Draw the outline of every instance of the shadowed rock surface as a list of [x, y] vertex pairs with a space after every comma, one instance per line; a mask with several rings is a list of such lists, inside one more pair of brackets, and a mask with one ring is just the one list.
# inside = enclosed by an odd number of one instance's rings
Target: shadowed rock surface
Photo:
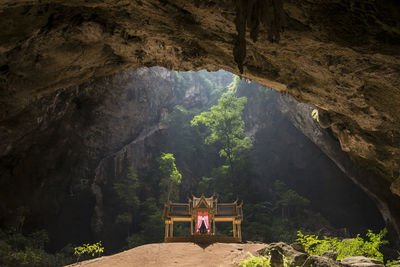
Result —
[[164, 120], [168, 109], [175, 102], [173, 82], [173, 73], [161, 68], [124, 71], [112, 77], [108, 77], [77, 86], [59, 90], [30, 104], [20, 115], [9, 120], [15, 126], [8, 125], [2, 144], [11, 147], [8, 153], [1, 158], [1, 194], [0, 221], [6, 227], [22, 228], [26, 231], [40, 227], [49, 230], [53, 244], [57, 247], [64, 247], [67, 240], [89, 240], [103, 229], [105, 208], [114, 209], [109, 201], [107, 188], [111, 188], [116, 178], [127, 174], [128, 168], [134, 163], [137, 168], [144, 168], [148, 166], [149, 160], [159, 155], [165, 128]]
[[332, 257], [333, 252], [331, 253], [326, 253], [321, 256], [311, 256], [303, 251], [301, 252], [295, 249], [296, 246], [287, 244], [282, 242], [277, 243], [273, 243], [269, 244], [264, 248], [258, 251], [259, 255], [270, 256], [271, 258], [271, 265], [275, 267], [284, 267], [284, 257], [290, 259], [290, 266], [318, 267], [346, 267], [355, 266], [359, 267], [363, 266], [367, 267], [382, 267], [384, 266], [381, 261], [375, 259], [369, 258], [363, 257], [365, 256], [349, 257], [345, 258], [339, 261], [336, 260], [337, 254]]

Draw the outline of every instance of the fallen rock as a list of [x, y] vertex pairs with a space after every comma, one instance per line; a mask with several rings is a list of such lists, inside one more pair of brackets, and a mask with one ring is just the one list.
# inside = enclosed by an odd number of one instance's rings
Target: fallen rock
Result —
[[321, 256], [309, 256], [305, 262], [301, 265], [291, 265], [291, 266], [314, 267], [329, 267], [344, 266], [339, 262], [335, 261], [329, 258]]
[[300, 252], [296, 250], [292, 246], [282, 242], [269, 244], [266, 248], [258, 251], [259, 254], [265, 256], [267, 255], [271, 257], [271, 266], [276, 267], [284, 267], [285, 257], [291, 259], [290, 266], [293, 267], [297, 266], [308, 267], [322, 267], [341, 266], [340, 263], [327, 257], [317, 256], [309, 256], [308, 254]]
[[[258, 251], [259, 254], [264, 256], [268, 255], [271, 256], [271, 260], [272, 266], [280, 267], [283, 266], [284, 258], [285, 257], [290, 258], [292, 262], [291, 264], [294, 264], [294, 266], [300, 266], [305, 262], [308, 257], [309, 256], [305, 253], [300, 252], [296, 250], [291, 246], [287, 244], [282, 242], [277, 242], [279, 243], [272, 243], [270, 244], [266, 247], [265, 248]], [[276, 264], [278, 265], [274, 265], [274, 263]]]
[[292, 243], [290, 246], [297, 251], [304, 253], [305, 253], [305, 250], [304, 245], [303, 245], [300, 243], [294, 242], [296, 243]]
[[369, 258], [367, 258], [363, 256], [355, 256], [353, 257], [348, 257], [341, 260], [341, 263], [347, 266], [358, 267], [384, 267], [383, 263], [380, 261], [375, 259]]
[[280, 251], [279, 247], [275, 247], [277, 248], [272, 248], [269, 252], [269, 254], [271, 258], [270, 260], [271, 266], [283, 267], [284, 265], [284, 256]]
[[322, 254], [324, 255], [321, 256], [329, 258], [335, 261], [337, 260], [338, 254], [337, 252], [329, 251]]

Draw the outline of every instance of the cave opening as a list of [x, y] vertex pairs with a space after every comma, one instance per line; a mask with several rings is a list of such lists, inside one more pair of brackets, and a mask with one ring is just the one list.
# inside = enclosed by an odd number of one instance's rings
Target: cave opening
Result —
[[[74, 88], [59, 90], [40, 100], [44, 104], [53, 103], [53, 111], [41, 110], [45, 125], [25, 138], [32, 144], [27, 151], [16, 151], [7, 163], [13, 171], [8, 173], [7, 191], [2, 191], [2, 197], [13, 201], [6, 201], [2, 213], [16, 221], [2, 220], [2, 226], [19, 225], [26, 234], [44, 229], [49, 232], [50, 242], [46, 248], [53, 252], [90, 241], [102, 240], [108, 254], [143, 244], [163, 241], [163, 224], [161, 220], [161, 209], [166, 196], [161, 179], [158, 160], [162, 152], [174, 154], [177, 169], [182, 173], [182, 182], [173, 193], [177, 201], [185, 201], [187, 196], [216, 193], [222, 201], [233, 201], [237, 198], [244, 201], [243, 239], [247, 241], [273, 242], [278, 241], [294, 242], [297, 230], [324, 235], [348, 237], [371, 230], [377, 232], [385, 226], [379, 211], [374, 203], [306, 134], [311, 127], [324, 131], [311, 114], [314, 107], [296, 102], [288, 96], [222, 70], [215, 72], [202, 71], [177, 72], [158, 67], [127, 70], [110, 77], [102, 78], [81, 87], [79, 91]], [[218, 104], [218, 100], [227, 93], [247, 100], [241, 115], [244, 123], [244, 135], [251, 139], [252, 146], [237, 163], [235, 180], [229, 175], [224, 158], [218, 155], [219, 143], [209, 144], [203, 142], [210, 130], [203, 126], [194, 127], [189, 124], [194, 117]], [[219, 234], [228, 234], [232, 225], [223, 225], [217, 229]], [[29, 173], [31, 184], [27, 185], [24, 170], [31, 169], [36, 165], [36, 171]], [[186, 224], [176, 226], [176, 231], [183, 234], [188, 229]], [[293, 116], [302, 117], [303, 129], [293, 120]], [[326, 133], [331, 139], [339, 146], [332, 134]]]
[[[249, 240], [292, 240], [296, 229], [327, 235], [348, 236], [372, 229], [376, 232], [386, 225], [391, 245], [400, 248], [400, 167], [399, 6], [397, 1], [317, 1], [232, 1], [111, 1], [25, 1], [5, 0], [0, 5], [0, 149], [0, 266], [4, 263], [3, 251], [20, 259], [44, 250], [72, 256], [74, 247], [87, 242], [104, 241], [107, 254], [162, 239], [160, 208], [166, 196], [160, 179], [159, 158], [162, 152], [173, 153], [177, 167], [183, 174], [182, 183], [170, 193], [183, 200], [191, 193], [217, 193], [228, 200], [243, 199], [247, 206], [243, 237]], [[218, 153], [218, 145], [203, 144], [208, 132], [205, 126], [191, 127], [189, 117], [207, 110], [217, 104], [223, 90], [200, 91], [194, 86], [178, 90], [174, 84], [193, 79], [206, 88], [212, 74], [176, 73], [159, 67], [136, 69], [145, 66], [160, 66], [176, 70], [224, 69], [279, 90], [274, 92], [246, 80], [238, 80], [247, 90], [237, 90], [234, 96], [248, 98], [243, 113], [245, 135], [251, 139], [252, 147], [234, 169]], [[234, 79], [231, 74], [219, 72], [228, 79]], [[136, 194], [125, 194], [123, 188], [128, 188]], [[294, 99], [314, 106], [298, 103]]]
[[[166, 150], [175, 155], [177, 165], [183, 176], [179, 198], [184, 201], [188, 195], [217, 194], [222, 201], [233, 201], [237, 198], [244, 200], [244, 211], [245, 215], [243, 237], [248, 240], [258, 240], [263, 242], [294, 241], [297, 229], [308, 229], [315, 233], [336, 235], [346, 237], [372, 229], [377, 232], [385, 226], [383, 219], [373, 201], [338, 168], [332, 160], [321, 151], [302, 131], [307, 132], [304, 128], [297, 128], [291, 119], [294, 114], [305, 117], [313, 126], [308, 125], [303, 127], [318, 127], [319, 131], [324, 131], [310, 115], [315, 107], [304, 104], [289, 111], [287, 107], [296, 105], [290, 97], [245, 79], [241, 79], [223, 71], [215, 72], [201, 72], [175, 73], [179, 78], [194, 81], [197, 85], [188, 86], [181, 103], [174, 107], [169, 116]], [[245, 135], [251, 138], [253, 145], [248, 153], [239, 161], [236, 176], [233, 180], [223, 167], [227, 162], [218, 153], [221, 143], [205, 144], [207, 127], [197, 129], [189, 124], [193, 117], [207, 110], [218, 103], [218, 99], [226, 92], [230, 92], [238, 98], [243, 97], [247, 99], [242, 115], [244, 123]], [[217, 95], [209, 92], [209, 81], [217, 83]], [[326, 137], [333, 140], [338, 144], [332, 133], [327, 132]], [[221, 92], [221, 76], [226, 78], [222, 87], [226, 88]], [[291, 197], [295, 203], [285, 206]], [[230, 231], [228, 226], [218, 231]]]

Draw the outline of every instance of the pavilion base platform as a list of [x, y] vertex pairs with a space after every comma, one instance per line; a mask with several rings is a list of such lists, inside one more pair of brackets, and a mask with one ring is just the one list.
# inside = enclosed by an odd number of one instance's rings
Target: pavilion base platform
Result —
[[184, 236], [171, 237], [167, 237], [164, 242], [183, 242], [204, 243], [208, 244], [215, 243], [241, 243], [241, 238], [238, 237], [220, 236], [200, 235], [190, 235], [192, 236], [188, 236], [182, 237]]

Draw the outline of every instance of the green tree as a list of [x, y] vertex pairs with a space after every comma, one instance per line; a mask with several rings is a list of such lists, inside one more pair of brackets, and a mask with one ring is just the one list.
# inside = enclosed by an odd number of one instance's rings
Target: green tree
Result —
[[122, 199], [129, 207], [133, 209], [137, 207], [140, 204], [137, 192], [140, 186], [139, 180], [136, 172], [134, 168], [130, 166], [127, 176], [118, 183], [114, 183], [114, 188], [116, 192], [120, 199]]
[[210, 129], [210, 135], [206, 136], [205, 143], [208, 144], [212, 144], [216, 143], [220, 145], [219, 155], [225, 158], [229, 162], [232, 179], [234, 175], [234, 161], [239, 159], [241, 151], [251, 148], [251, 142], [249, 137], [244, 137], [244, 122], [242, 118], [242, 112], [247, 101], [246, 97], [237, 98], [231, 94], [224, 94], [218, 101], [218, 105], [212, 106], [208, 112], [203, 112], [199, 115], [195, 116], [191, 122], [191, 126], [197, 126], [201, 123]]
[[277, 207], [281, 209], [282, 214], [282, 218], [289, 217], [290, 217], [290, 210], [293, 209], [295, 213], [295, 215], [298, 215], [299, 211], [300, 210], [310, 204], [309, 200], [302, 196], [292, 189], [287, 188], [286, 184], [280, 180], [276, 180], [274, 185], [275, 189], [275, 193], [276, 193], [279, 199], [276, 204]]
[[161, 242], [163, 237], [163, 229], [164, 231], [162, 216], [162, 210], [158, 204], [156, 199], [152, 197], [148, 197], [142, 204], [142, 208], [139, 215], [141, 219], [139, 227], [139, 231], [129, 236], [126, 240], [129, 248], [131, 248], [142, 245], [148, 243]]
[[116, 223], [123, 224], [127, 226], [127, 235], [130, 236], [130, 228], [132, 224], [133, 220], [133, 214], [137, 213], [140, 206], [140, 201], [138, 196], [140, 184], [137, 173], [133, 167], [130, 167], [127, 175], [119, 182], [114, 184], [114, 189], [118, 196], [124, 203], [126, 206], [126, 211], [118, 215], [116, 219]]
[[[182, 176], [176, 166], [175, 162], [175, 158], [173, 154], [169, 153], [163, 153], [159, 159], [159, 168], [161, 172], [162, 177], [159, 184], [161, 188], [167, 188], [167, 202], [169, 202], [171, 198], [172, 193], [173, 199], [177, 198], [178, 192], [178, 186], [182, 180]], [[162, 196], [160, 199], [161, 200], [165, 199]]]

